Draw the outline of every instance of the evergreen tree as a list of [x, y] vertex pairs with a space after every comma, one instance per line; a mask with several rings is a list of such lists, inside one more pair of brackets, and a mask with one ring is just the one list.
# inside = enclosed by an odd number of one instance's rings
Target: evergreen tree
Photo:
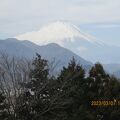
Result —
[[[84, 87], [85, 77], [85, 73], [84, 69], [80, 65], [76, 63], [75, 59], [73, 58], [68, 65], [68, 67], [63, 67], [63, 70], [62, 70], [60, 75], [58, 76], [58, 80], [60, 84], [60, 91], [62, 91], [60, 95], [62, 96], [61, 99], [62, 103], [61, 105], [63, 109], [62, 110], [62, 111], [67, 114], [64, 114], [64, 118], [71, 120], [78, 119], [78, 114], [82, 111], [79, 111], [79, 108], [80, 106], [83, 102], [84, 90], [83, 85]], [[59, 104], [59, 101], [58, 102]]]
[[48, 67], [47, 60], [42, 59], [40, 55], [38, 53], [37, 56], [33, 62], [33, 68], [31, 70], [30, 75], [30, 79], [31, 79], [29, 83], [25, 84], [25, 89], [24, 93], [19, 96], [18, 99], [16, 109], [18, 117], [19, 118], [23, 118], [21, 119], [27, 120], [31, 119], [32, 120], [36, 120], [43, 119], [41, 115], [41, 114], [47, 106], [48, 104], [48, 92], [46, 88], [48, 86], [49, 80], [48, 76], [49, 72]]
[[30, 73], [31, 82], [30, 83], [31, 86], [30, 86], [32, 89], [32, 91], [37, 91], [37, 89], [38, 89], [43, 86], [45, 86], [43, 85], [47, 82], [48, 78], [49, 71], [48, 68], [48, 64], [47, 60], [40, 58], [42, 57], [38, 54], [36, 54], [37, 56], [33, 62], [32, 66], [33, 64], [33, 68]]

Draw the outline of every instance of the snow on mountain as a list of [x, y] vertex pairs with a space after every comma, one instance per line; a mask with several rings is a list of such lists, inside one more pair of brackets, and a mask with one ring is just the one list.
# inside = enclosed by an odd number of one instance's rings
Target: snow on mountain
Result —
[[15, 38], [22, 40], [30, 40], [35, 43], [41, 45], [47, 44], [50, 43], [57, 43], [61, 45], [63, 45], [65, 41], [75, 42], [73, 41], [77, 40], [74, 38], [79, 38], [79, 40], [84, 40], [92, 43], [96, 42], [95, 38], [94, 37], [83, 32], [76, 26], [68, 22], [58, 21], [47, 25], [47, 26], [42, 27], [40, 30], [36, 31], [28, 32], [24, 34], [16, 36]]
[[78, 27], [68, 22], [59, 21], [48, 24], [40, 29], [41, 30], [30, 32], [16, 36], [15, 38], [17, 38], [20, 40], [30, 40], [30, 41], [35, 43], [39, 45], [45, 45], [51, 43], [56, 43], [72, 51], [77, 54], [77, 55], [82, 57], [90, 61], [94, 62], [94, 63], [98, 61], [104, 63], [119, 63], [119, 60], [120, 56], [115, 54], [120, 50], [120, 47], [115, 46], [107, 44], [106, 44], [103, 42], [102, 42], [96, 38], [93, 37], [93, 36], [81, 31]]

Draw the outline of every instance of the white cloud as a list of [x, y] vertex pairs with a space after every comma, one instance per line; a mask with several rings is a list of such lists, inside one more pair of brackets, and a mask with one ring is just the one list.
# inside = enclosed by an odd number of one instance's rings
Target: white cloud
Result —
[[1, 31], [0, 31], [2, 34], [2, 29], [4, 33], [11, 33], [11, 28], [15, 35], [19, 33], [24, 33], [25, 29], [27, 33], [29, 31], [37, 30], [44, 24], [57, 20], [67, 20], [73, 23], [78, 24], [90, 23], [109, 22], [119, 22], [120, 20], [120, 0], [0, 0], [0, 21]]
[[42, 19], [48, 19], [48, 21], [55, 20], [63, 19], [72, 21], [77, 22], [83, 23], [96, 22], [111, 21], [115, 21], [120, 20], [120, 1], [118, 0], [73, 0], [65, 0], [43, 0], [19, 0], [21, 1], [13, 0], [1, 0], [0, 3], [0, 18], [10, 19], [14, 20], [15, 19], [19, 20], [32, 19], [35, 17], [41, 20]]

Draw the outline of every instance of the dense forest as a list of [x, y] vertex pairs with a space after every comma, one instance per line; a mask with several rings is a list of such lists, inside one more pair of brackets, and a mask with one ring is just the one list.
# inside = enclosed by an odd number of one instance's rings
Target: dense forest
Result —
[[5, 54], [1, 54], [0, 57], [0, 120], [120, 120], [120, 100], [119, 102], [120, 96], [120, 83], [118, 79], [111, 75], [107, 74], [100, 63], [96, 63], [89, 71], [86, 75], [86, 71], [82, 67], [82, 66], [77, 63], [74, 58], [70, 61], [67, 67], [64, 67], [58, 75], [51, 75], [51, 71], [54, 67], [54, 65], [49, 65], [49, 62], [41, 57], [38, 53], [32, 62], [26, 59], [22, 59], [12, 58]]

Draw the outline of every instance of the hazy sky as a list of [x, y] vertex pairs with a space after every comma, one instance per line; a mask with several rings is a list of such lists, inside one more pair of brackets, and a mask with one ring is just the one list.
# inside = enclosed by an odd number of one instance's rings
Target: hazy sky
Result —
[[3, 39], [9, 37], [13, 37], [23, 33], [30, 32], [35, 30], [39, 30], [40, 28], [48, 23], [58, 20], [61, 20], [68, 21], [80, 27], [84, 31], [93, 35], [98, 39], [100, 39], [104, 41], [104, 42], [108, 42], [112, 44], [120, 44], [120, 33], [119, 35], [120, 27], [120, 0], [0, 0], [0, 38]]

